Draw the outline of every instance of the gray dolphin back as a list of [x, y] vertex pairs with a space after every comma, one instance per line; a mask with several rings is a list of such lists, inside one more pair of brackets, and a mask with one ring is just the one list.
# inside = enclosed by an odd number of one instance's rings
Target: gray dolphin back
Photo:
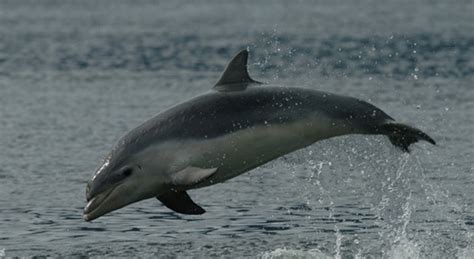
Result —
[[403, 150], [408, 152], [408, 146], [419, 140], [425, 140], [434, 144], [434, 140], [424, 133], [407, 125], [392, 123], [394, 119], [378, 108], [373, 105], [359, 99], [303, 88], [274, 86], [263, 84], [252, 79], [247, 72], [247, 66], [248, 50], [243, 50], [236, 55], [228, 65], [223, 74], [212, 90], [175, 106], [161, 113], [133, 130], [123, 138], [116, 147], [114, 153], [121, 153], [130, 154], [151, 143], [165, 140], [180, 139], [207, 139], [222, 136], [240, 130], [263, 125], [278, 125], [294, 122], [302, 119], [309, 114], [315, 114], [333, 119], [354, 128], [352, 133], [371, 134], [383, 134], [388, 136], [393, 144]]

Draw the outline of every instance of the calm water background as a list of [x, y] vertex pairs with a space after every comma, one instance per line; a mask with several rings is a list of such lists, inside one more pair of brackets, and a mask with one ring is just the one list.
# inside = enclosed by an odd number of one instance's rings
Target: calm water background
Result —
[[[187, 2], [119, 1], [2, 1], [0, 6], [0, 256], [193, 256], [307, 257], [378, 258], [474, 258], [474, 136], [474, 40], [473, 1], [468, 1], [303, 1], [210, 1], [196, 6]], [[225, 183], [191, 192], [191, 196], [208, 211], [203, 216], [187, 216], [175, 214], [153, 199], [134, 204], [90, 223], [83, 222], [81, 215], [85, 202], [84, 186], [115, 141], [127, 131], [166, 108], [209, 89], [217, 79], [227, 61], [240, 49], [249, 47], [251, 75], [258, 80], [325, 90], [368, 100], [399, 120], [419, 127], [436, 139], [439, 145], [416, 144], [411, 155], [403, 154], [391, 146], [386, 138], [374, 136], [346, 136], [319, 142], [306, 149], [288, 155]]]

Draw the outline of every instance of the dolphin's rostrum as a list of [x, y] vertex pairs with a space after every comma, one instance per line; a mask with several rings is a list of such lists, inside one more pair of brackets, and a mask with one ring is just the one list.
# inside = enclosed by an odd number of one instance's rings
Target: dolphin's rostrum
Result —
[[88, 203], [85, 208], [83, 218], [90, 221], [127, 205], [145, 199], [155, 197], [167, 207], [177, 212], [187, 214], [203, 214], [205, 210], [193, 202], [186, 192], [190, 189], [200, 188], [228, 180], [285, 154], [307, 146], [319, 140], [347, 134], [385, 134], [393, 144], [407, 153], [411, 144], [423, 139], [435, 145], [433, 139], [418, 129], [399, 123], [380, 109], [366, 102], [353, 98], [309, 89], [267, 85], [254, 80], [249, 75], [247, 69], [248, 50], [243, 50], [234, 57], [213, 89], [208, 92], [177, 105], [161, 113], [131, 131], [118, 142], [87, 185], [86, 194]]

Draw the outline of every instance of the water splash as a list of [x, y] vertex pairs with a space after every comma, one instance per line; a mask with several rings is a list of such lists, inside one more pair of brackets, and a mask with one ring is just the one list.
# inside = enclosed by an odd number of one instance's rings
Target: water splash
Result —
[[301, 250], [297, 250], [282, 248], [278, 248], [273, 251], [264, 253], [261, 258], [264, 259], [276, 259], [283, 258], [281, 259], [292, 258], [304, 258], [325, 259], [329, 259], [334, 257], [332, 257], [327, 255], [317, 249], [314, 249], [306, 251]]
[[[321, 183], [319, 179], [322, 173], [325, 166], [331, 167], [333, 162], [327, 161], [321, 161], [315, 164], [314, 160], [309, 160], [309, 168], [311, 172], [307, 182], [313, 183], [314, 178], [314, 183], [319, 189], [319, 193], [322, 194], [317, 201], [321, 204], [323, 204], [323, 200], [322, 200], [321, 196], [324, 196], [325, 200], [329, 202], [328, 210], [329, 216], [328, 214], [328, 218], [331, 222], [338, 222], [334, 216], [334, 202], [331, 195], [331, 192], [326, 189]], [[335, 252], [335, 257], [333, 258], [340, 259], [341, 255], [342, 241], [343, 237], [337, 224], [334, 224], [335, 246], [334, 250]], [[312, 150], [309, 153], [310, 157], [312, 154]]]
[[400, 217], [403, 224], [400, 229], [394, 229], [392, 245], [390, 249], [387, 253], [388, 258], [398, 259], [409, 258], [420, 258], [420, 252], [419, 245], [414, 241], [409, 239], [407, 235], [407, 227], [410, 222], [411, 217], [414, 206], [411, 205], [411, 201], [412, 193], [410, 192], [407, 198], [407, 200], [403, 207], [403, 213], [401, 217]]

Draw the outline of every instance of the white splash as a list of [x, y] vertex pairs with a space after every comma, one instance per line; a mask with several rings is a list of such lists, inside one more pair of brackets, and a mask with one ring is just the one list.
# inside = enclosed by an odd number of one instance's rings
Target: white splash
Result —
[[275, 250], [270, 252], [266, 252], [262, 255], [261, 259], [278, 259], [280, 258], [284, 259], [289, 258], [305, 258], [324, 259], [335, 258], [333, 257], [325, 254], [319, 250], [317, 249], [312, 249], [307, 251], [301, 250], [297, 250], [282, 248], [278, 248]]

